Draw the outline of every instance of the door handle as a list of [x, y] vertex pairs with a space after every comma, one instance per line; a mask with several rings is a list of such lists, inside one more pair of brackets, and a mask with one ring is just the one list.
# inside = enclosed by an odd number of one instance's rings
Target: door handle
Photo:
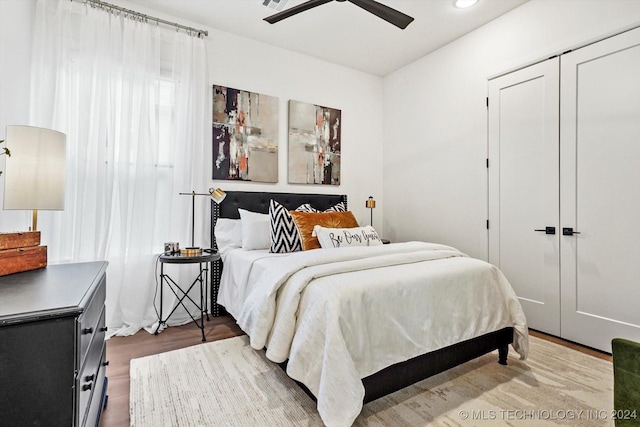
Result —
[[580, 234], [582, 233], [572, 230], [574, 229], [570, 227], [568, 228], [563, 228], [562, 230], [562, 234], [566, 236], [571, 236], [576, 234]]
[[552, 227], [548, 226], [544, 229], [537, 229], [533, 231], [541, 232], [545, 232], [545, 234], [550, 235], [555, 235], [556, 229], [555, 231], [555, 227]]

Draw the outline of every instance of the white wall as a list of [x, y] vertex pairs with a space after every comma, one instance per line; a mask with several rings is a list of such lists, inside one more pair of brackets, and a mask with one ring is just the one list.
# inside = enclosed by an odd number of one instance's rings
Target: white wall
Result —
[[[182, 24], [210, 31], [206, 39], [210, 76], [209, 85], [202, 89], [211, 93], [213, 83], [280, 97], [279, 180], [278, 184], [263, 184], [246, 182], [212, 181], [210, 173], [202, 179], [202, 187], [198, 191], [214, 186], [219, 186], [227, 190], [299, 192], [318, 193], [347, 194], [353, 211], [360, 222], [369, 224], [369, 212], [364, 206], [365, 199], [372, 194], [382, 206], [382, 78], [346, 68], [186, 21], [180, 20]], [[288, 185], [287, 178], [287, 101], [291, 99], [342, 109], [342, 134], [341, 185]], [[28, 124], [28, 104], [31, 39], [36, 0], [0, 0], [0, 139], [4, 138], [5, 126], [9, 124]], [[25, 230], [29, 223], [29, 212], [0, 211], [0, 231]], [[123, 1], [113, 0], [111, 3], [175, 22], [176, 18]], [[377, 209], [374, 215], [375, 227], [382, 228], [382, 209]], [[4, 164], [4, 159], [0, 159], [0, 169]], [[47, 233], [43, 229], [43, 241]], [[211, 127], [208, 132], [210, 142]]]
[[473, 257], [487, 259], [487, 171], [485, 165], [487, 153], [487, 112], [485, 102], [488, 78], [585, 44], [640, 24], [640, 0], [532, 0], [452, 43], [384, 78], [384, 122], [383, 173], [385, 237], [395, 241], [426, 240], [452, 245]]
[[[382, 203], [382, 142], [383, 138], [382, 115], [382, 78], [374, 76], [216, 30], [209, 29], [207, 41], [209, 46], [211, 83], [277, 96], [280, 100], [279, 181], [277, 185], [209, 180], [207, 186], [218, 185], [231, 190], [348, 194], [349, 206], [361, 223], [369, 224], [369, 212], [365, 207], [365, 200], [371, 195]], [[293, 185], [287, 184], [287, 150], [288, 102], [292, 99], [341, 109], [342, 119], [342, 135], [341, 186]], [[382, 227], [382, 210], [378, 208], [374, 215], [376, 226]]]

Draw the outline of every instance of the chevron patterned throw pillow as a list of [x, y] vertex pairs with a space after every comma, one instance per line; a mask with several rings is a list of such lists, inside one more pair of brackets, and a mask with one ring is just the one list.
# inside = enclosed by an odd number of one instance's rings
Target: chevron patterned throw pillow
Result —
[[301, 241], [293, 219], [285, 207], [272, 199], [269, 206], [270, 230], [271, 243], [270, 252], [275, 253], [287, 253], [302, 250]]
[[[302, 243], [293, 218], [287, 209], [281, 204], [272, 199], [269, 206], [270, 230], [270, 238], [271, 240], [270, 253], [288, 253], [302, 250]], [[345, 202], [341, 202], [323, 211], [326, 212], [343, 212], [347, 210]], [[304, 212], [320, 212], [309, 204], [304, 204], [294, 210]]]

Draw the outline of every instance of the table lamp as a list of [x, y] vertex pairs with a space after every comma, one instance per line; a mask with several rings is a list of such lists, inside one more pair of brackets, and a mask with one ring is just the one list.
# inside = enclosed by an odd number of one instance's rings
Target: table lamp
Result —
[[195, 196], [209, 196], [218, 204], [222, 203], [226, 196], [225, 192], [219, 188], [210, 188], [208, 193], [197, 193], [194, 191], [187, 193], [178, 193], [181, 195], [188, 195], [192, 196], [192, 204], [191, 227], [191, 246], [180, 250], [182, 255], [193, 256], [202, 254], [202, 249], [198, 247], [195, 247], [194, 241], [195, 221]]
[[372, 196], [369, 196], [368, 200], [365, 201], [365, 207], [370, 209], [371, 219], [370, 218], [371, 224], [372, 227], [373, 225], [373, 210], [376, 206], [376, 202], [373, 198]]
[[30, 231], [37, 231], [37, 210], [64, 210], [65, 200], [64, 193], [65, 187], [66, 135], [57, 131], [38, 127], [10, 125], [6, 127], [6, 144], [12, 155], [6, 159], [5, 171], [4, 200], [3, 209], [8, 210], [32, 210], [32, 225]]

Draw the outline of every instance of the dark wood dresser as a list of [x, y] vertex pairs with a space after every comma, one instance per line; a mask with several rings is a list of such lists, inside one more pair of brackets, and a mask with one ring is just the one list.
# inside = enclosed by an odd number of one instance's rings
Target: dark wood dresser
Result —
[[107, 262], [79, 263], [51, 265], [45, 268], [0, 277], [0, 426], [96, 426], [106, 399], [105, 354], [105, 303]]

